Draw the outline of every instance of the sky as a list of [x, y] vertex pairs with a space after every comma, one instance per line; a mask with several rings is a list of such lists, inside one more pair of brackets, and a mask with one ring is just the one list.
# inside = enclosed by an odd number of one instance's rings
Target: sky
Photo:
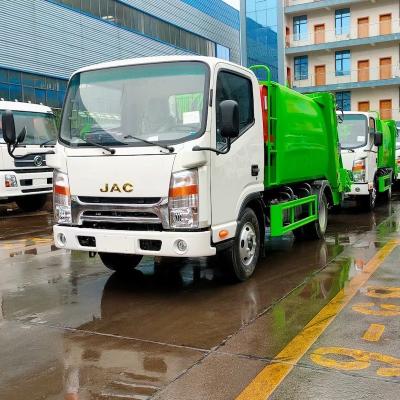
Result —
[[240, 0], [222, 0], [225, 2], [229, 4], [237, 9], [239, 9]]

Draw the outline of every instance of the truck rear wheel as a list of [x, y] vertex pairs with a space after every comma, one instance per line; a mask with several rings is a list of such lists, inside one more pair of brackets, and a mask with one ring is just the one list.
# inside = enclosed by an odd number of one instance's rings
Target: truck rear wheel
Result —
[[328, 219], [328, 202], [326, 197], [324, 193], [320, 191], [318, 205], [318, 219], [315, 221], [294, 230], [293, 231], [294, 236], [298, 240], [314, 240], [323, 239], [326, 231]]
[[116, 253], [99, 253], [100, 258], [104, 265], [111, 270], [121, 273], [122, 272], [128, 272], [133, 269], [139, 264], [142, 259], [141, 255], [122, 254]]
[[15, 198], [15, 202], [19, 208], [26, 212], [31, 212], [41, 210], [44, 206], [47, 200], [47, 194], [41, 194], [37, 195], [34, 195], [26, 196]]
[[221, 253], [222, 259], [226, 264], [226, 270], [231, 280], [239, 282], [249, 279], [253, 274], [259, 258], [261, 245], [260, 242], [260, 234], [259, 223], [256, 215], [252, 209], [246, 208], [239, 218], [239, 221], [237, 229], [237, 234], [231, 247]]
[[311, 223], [304, 226], [305, 237], [309, 239], [323, 239], [326, 231], [328, 220], [328, 204], [327, 199], [324, 193], [320, 193], [318, 205], [318, 219], [314, 222]]

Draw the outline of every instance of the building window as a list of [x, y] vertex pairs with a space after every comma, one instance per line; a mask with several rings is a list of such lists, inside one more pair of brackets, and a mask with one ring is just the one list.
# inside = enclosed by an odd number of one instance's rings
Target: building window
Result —
[[116, 0], [52, 0], [76, 10], [79, 10], [103, 20], [133, 31], [141, 33], [153, 38], [201, 55], [211, 56], [215, 56], [215, 43], [207, 39], [173, 25], [153, 16], [152, 16]]
[[351, 92], [349, 91], [344, 91], [340, 92], [336, 92], [336, 103], [339, 109], [345, 111], [351, 111]]
[[11, 101], [31, 102], [37, 104], [41, 103], [53, 108], [60, 108], [62, 107], [67, 85], [67, 80], [52, 78], [40, 75], [11, 70], [0, 68], [0, 99]]
[[350, 56], [350, 52], [349, 50], [345, 50], [343, 51], [339, 51], [335, 53], [336, 75], [337, 76], [341, 76], [350, 75], [351, 61]]
[[294, 57], [294, 70], [295, 80], [303, 80], [308, 79], [308, 56], [302, 56], [298, 57]]
[[294, 34], [293, 35], [293, 39], [296, 41], [303, 40], [307, 39], [307, 17], [305, 14], [304, 16], [300, 16], [296, 17], [293, 18], [293, 30]]
[[230, 59], [230, 49], [222, 45], [218, 44], [216, 44], [216, 57], [221, 59], [229, 61]]
[[336, 35], [342, 35], [349, 34], [350, 32], [350, 9], [347, 8], [345, 9], [336, 10], [335, 15], [335, 25]]

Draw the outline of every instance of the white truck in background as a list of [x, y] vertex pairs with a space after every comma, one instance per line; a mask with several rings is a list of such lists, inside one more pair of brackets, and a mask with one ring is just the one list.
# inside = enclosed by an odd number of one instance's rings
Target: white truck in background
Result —
[[400, 136], [400, 123], [399, 121], [397, 125], [397, 129], [398, 135], [397, 133], [396, 148], [396, 157], [397, 175], [397, 181], [399, 181], [400, 179]]
[[[53, 169], [46, 165], [46, 154], [55, 144], [57, 132], [55, 117], [51, 109], [47, 106], [18, 102], [0, 101], [0, 203], [15, 202], [23, 211], [35, 211], [41, 209], [45, 204], [48, 194], [52, 192], [52, 183]], [[24, 131], [24, 136], [14, 153], [15, 159], [9, 154], [8, 147], [3, 139], [1, 117], [5, 110], [10, 110], [14, 113], [15, 128], [18, 133]]]
[[397, 178], [396, 171], [395, 148], [397, 133], [395, 122], [391, 120], [382, 120], [377, 112], [356, 112], [350, 111], [337, 113], [340, 120], [338, 127], [341, 152], [344, 168], [353, 172], [353, 180], [351, 191], [345, 196], [356, 200], [358, 207], [367, 211], [374, 210], [378, 196], [385, 200], [390, 201], [392, 185]]

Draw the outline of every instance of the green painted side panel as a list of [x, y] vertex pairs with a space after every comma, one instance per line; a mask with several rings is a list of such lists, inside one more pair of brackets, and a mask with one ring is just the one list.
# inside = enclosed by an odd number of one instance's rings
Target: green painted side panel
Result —
[[[271, 236], [278, 237], [283, 235], [295, 229], [310, 223], [318, 219], [318, 199], [317, 195], [312, 195], [307, 197], [277, 204], [271, 205], [270, 210], [270, 216]], [[307, 214], [300, 219], [296, 219], [296, 211], [303, 211], [307, 209]]]
[[268, 99], [269, 139], [266, 143], [265, 185], [266, 189], [288, 184], [321, 179], [328, 180], [333, 191], [335, 205], [341, 201], [341, 195], [346, 189], [350, 190], [349, 183], [350, 176], [344, 171], [339, 146], [335, 98], [331, 93], [319, 93], [304, 95], [271, 81], [264, 66], [255, 66], [250, 68], [259, 76], [261, 71], [266, 78], [260, 80], [260, 84], [267, 86], [268, 92]]
[[377, 119], [377, 131], [383, 133], [383, 145], [378, 148], [378, 168], [392, 168], [395, 172], [396, 168], [396, 159], [395, 155], [396, 151], [396, 144], [397, 130], [395, 121], [391, 120], [383, 120]]
[[388, 175], [382, 176], [378, 178], [378, 191], [381, 193], [385, 192], [387, 190], [391, 187], [392, 182], [391, 181], [391, 176], [389, 173]]

